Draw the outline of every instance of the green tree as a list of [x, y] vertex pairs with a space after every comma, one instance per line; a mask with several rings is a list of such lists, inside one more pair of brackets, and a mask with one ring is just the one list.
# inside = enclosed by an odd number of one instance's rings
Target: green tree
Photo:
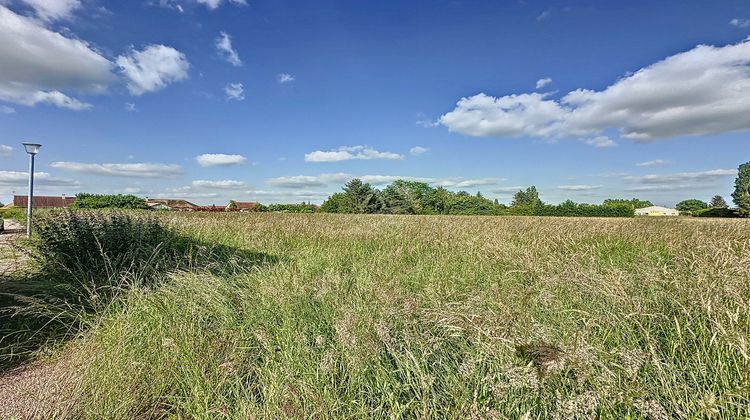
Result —
[[236, 211], [237, 209], [237, 205], [236, 201], [232, 200], [231, 199], [227, 207], [226, 208], [227, 211]]
[[148, 209], [148, 207], [143, 199], [133, 195], [121, 195], [123, 194], [113, 195], [80, 193], [76, 195], [76, 199], [70, 207], [74, 209], [103, 209], [107, 208], [120, 209]]
[[630, 199], [608, 199], [604, 200], [603, 205], [612, 205], [627, 204], [632, 205], [634, 209], [649, 207], [653, 206], [653, 203], [647, 200], [643, 200], [636, 198]]
[[738, 174], [735, 183], [735, 188], [732, 194], [733, 200], [738, 207], [738, 212], [743, 216], [750, 216], [750, 162], [741, 164], [738, 169]]
[[533, 186], [528, 187], [525, 191], [521, 190], [515, 194], [513, 199], [512, 206], [517, 207], [534, 207], [542, 205], [543, 203], [539, 197], [536, 187], [532, 185]]
[[377, 190], [373, 189], [369, 183], [363, 183], [360, 179], [356, 178], [348, 182], [343, 189], [348, 201], [350, 207], [354, 213], [376, 213], [380, 211], [380, 198]]
[[345, 193], [341, 192], [337, 192], [330, 196], [321, 206], [320, 211], [328, 213], [354, 213], [353, 209], [350, 207], [348, 198]]
[[675, 208], [681, 212], [691, 214], [707, 208], [710, 206], [707, 203], [697, 199], [687, 199], [689, 200], [684, 200], [678, 203]]
[[719, 195], [715, 195], [712, 199], [710, 203], [710, 207], [715, 208], [728, 208], [728, 206], [726, 202], [723, 197]]

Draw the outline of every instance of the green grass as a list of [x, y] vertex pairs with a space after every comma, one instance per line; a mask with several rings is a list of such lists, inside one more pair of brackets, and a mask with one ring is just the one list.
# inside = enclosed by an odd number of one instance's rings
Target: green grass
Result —
[[72, 416], [99, 418], [413, 417], [540, 418], [745, 418], [750, 417], [750, 228], [748, 220], [575, 219], [519, 217], [385, 216], [262, 214], [168, 214], [160, 216], [182, 235], [196, 242], [266, 255], [264, 265], [235, 259], [230, 270], [207, 270], [197, 264], [169, 275], [152, 288], [129, 287], [108, 310], [102, 311], [61, 351], [78, 370]]

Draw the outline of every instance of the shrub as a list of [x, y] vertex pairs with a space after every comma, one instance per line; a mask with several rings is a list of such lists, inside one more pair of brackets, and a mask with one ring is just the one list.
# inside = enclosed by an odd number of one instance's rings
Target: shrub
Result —
[[70, 208], [77, 209], [148, 209], [148, 207], [143, 199], [140, 198], [133, 195], [124, 195], [120, 194], [116, 195], [101, 195], [95, 194], [81, 193], [76, 196], [76, 199]]
[[700, 217], [708, 217], [731, 218], [736, 218], [742, 216], [735, 210], [724, 208], [710, 208], [708, 209], [704, 209], [693, 213], [693, 216]]

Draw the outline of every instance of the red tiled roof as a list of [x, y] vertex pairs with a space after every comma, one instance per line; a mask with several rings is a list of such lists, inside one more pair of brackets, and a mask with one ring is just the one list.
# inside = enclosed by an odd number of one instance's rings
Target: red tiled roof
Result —
[[[71, 205], [75, 201], [75, 197], [53, 196], [33, 196], [32, 208], [65, 208]], [[28, 195], [21, 196], [15, 195], [13, 202], [13, 206], [16, 207], [26, 208], [28, 203]]]
[[258, 205], [258, 203], [254, 202], [235, 202], [237, 210], [238, 209], [255, 209]]

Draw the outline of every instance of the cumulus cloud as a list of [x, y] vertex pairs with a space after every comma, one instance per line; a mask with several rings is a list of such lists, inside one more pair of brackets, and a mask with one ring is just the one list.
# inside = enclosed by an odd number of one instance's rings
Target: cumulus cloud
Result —
[[598, 189], [602, 188], [602, 186], [600, 185], [562, 185], [557, 187], [562, 190], [573, 191], [586, 191]]
[[220, 36], [215, 40], [215, 46], [219, 55], [224, 59], [231, 64], [236, 67], [242, 66], [244, 64], [241, 60], [237, 51], [233, 48], [232, 43], [231, 36], [224, 32], [220, 32]]
[[410, 153], [413, 155], [420, 155], [425, 153], [429, 151], [429, 149], [421, 146], [415, 146], [410, 149]]
[[182, 169], [179, 165], [155, 163], [101, 163], [103, 164], [74, 162], [59, 161], [53, 162], [49, 165], [54, 168], [69, 171], [97, 175], [119, 177], [144, 178], [165, 178], [175, 176], [182, 174]]
[[199, 188], [227, 189], [236, 189], [245, 187], [245, 183], [241, 181], [233, 180], [220, 180], [216, 181], [204, 180], [195, 180], [190, 184], [194, 187]]
[[31, 7], [40, 19], [50, 21], [52, 20], [67, 19], [71, 17], [73, 12], [81, 6], [80, 0], [22, 0], [22, 2]]
[[462, 188], [468, 188], [485, 185], [494, 185], [503, 179], [497, 178], [465, 179], [466, 178], [438, 178], [390, 175], [363, 175], [357, 176], [346, 173], [326, 173], [313, 176], [308, 175], [288, 176], [268, 179], [266, 183], [273, 186], [284, 188], [304, 188], [325, 187], [331, 185], [339, 185], [345, 183], [354, 178], [358, 178], [364, 182], [377, 186], [382, 186], [399, 180], [425, 182], [431, 185], [457, 189]]
[[543, 78], [536, 81], [536, 86], [535, 84], [536, 89], [540, 89], [546, 86], [552, 82], [552, 79], [548, 77], [547, 78]]
[[[35, 172], [34, 176], [35, 180], [35, 185], [52, 186], [77, 186], [80, 184], [77, 181], [73, 180], [55, 177], [48, 173], [44, 172]], [[10, 171], [0, 171], [0, 186], [25, 186], [28, 182], [28, 172]]]
[[112, 72], [112, 63], [83, 41], [64, 36], [43, 26], [40, 21], [17, 14], [0, 4], [0, 60], [3, 64], [0, 68], [0, 100], [30, 106], [42, 103], [75, 110], [88, 109], [91, 105], [74, 98], [63, 92], [72, 92], [86, 94], [96, 94], [103, 93], [109, 84], [116, 79]]
[[636, 163], [636, 166], [641, 167], [649, 167], [662, 166], [670, 163], [670, 161], [661, 159], [654, 159], [656, 160], [652, 160]]
[[295, 79], [296, 78], [292, 75], [287, 73], [282, 73], [277, 75], [277, 80], [279, 84], [292, 83]]
[[336, 150], [326, 151], [315, 151], [305, 154], [304, 160], [308, 162], [337, 162], [351, 160], [370, 160], [375, 159], [398, 160], [404, 159], [403, 155], [392, 152], [381, 152], [367, 146], [357, 145], [359, 146], [342, 146]]
[[729, 22], [730, 25], [735, 26], [739, 28], [746, 28], [750, 27], [750, 19], [734, 18]]
[[223, 166], [240, 165], [245, 163], [247, 159], [243, 156], [238, 154], [201, 154], [203, 155], [196, 156], [195, 159], [199, 165], [204, 167]]
[[224, 90], [227, 100], [232, 100], [241, 101], [245, 99], [244, 91], [244, 87], [242, 83], [230, 83], [225, 86]]
[[6, 145], [0, 145], [0, 157], [6, 157], [11, 156], [14, 149], [13, 148], [13, 147]]
[[134, 49], [116, 59], [116, 63], [120, 71], [128, 80], [127, 87], [131, 94], [138, 95], [163, 89], [169, 84], [187, 79], [190, 65], [185, 54], [171, 47], [157, 44], [147, 46], [140, 51]]
[[525, 93], [494, 97], [482, 93], [461, 99], [453, 110], [441, 116], [439, 121], [451, 131], [471, 136], [556, 138], [597, 136], [607, 129], [617, 129], [621, 137], [643, 142], [673, 137], [715, 134], [750, 129], [750, 77], [750, 39], [738, 43], [721, 47], [701, 45], [643, 68], [618, 80], [603, 90], [578, 89], [556, 100], [545, 94]]

